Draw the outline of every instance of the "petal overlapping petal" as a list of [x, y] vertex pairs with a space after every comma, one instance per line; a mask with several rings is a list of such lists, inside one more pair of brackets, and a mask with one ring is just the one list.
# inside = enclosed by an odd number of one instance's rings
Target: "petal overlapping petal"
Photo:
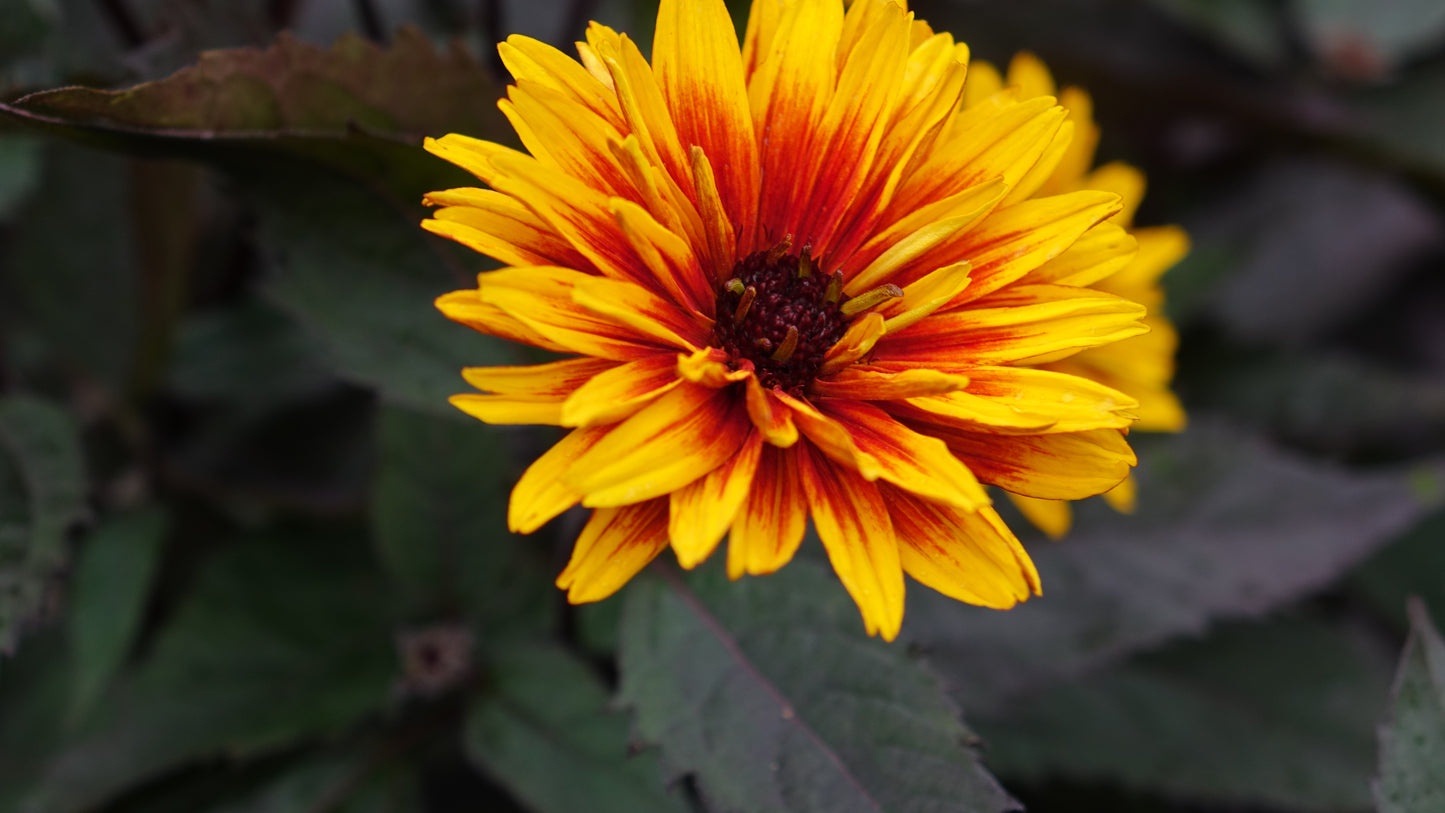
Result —
[[859, 607], [869, 634], [877, 634], [890, 641], [896, 637], [901, 627], [904, 605], [904, 583], [899, 551], [888, 509], [877, 486], [846, 466], [839, 466], [804, 443], [796, 449], [801, 483], [811, 509], [814, 525], [838, 576]]
[[900, 489], [884, 486], [882, 494], [889, 508], [902, 566], [910, 576], [927, 586], [960, 601], [1005, 610], [1041, 591], [1039, 577], [1030, 559], [1015, 536], [992, 508], [966, 511], [922, 500]]
[[612, 595], [668, 545], [667, 499], [654, 499], [641, 503], [596, 510], [577, 539], [570, 561], [556, 581], [557, 586], [568, 591], [568, 600], [574, 604], [599, 601]]
[[591, 507], [626, 505], [669, 494], [718, 468], [741, 448], [751, 428], [740, 400], [729, 390], [718, 390], [685, 382], [614, 427], [595, 446], [573, 460], [563, 479], [570, 487], [583, 494], [583, 505]]

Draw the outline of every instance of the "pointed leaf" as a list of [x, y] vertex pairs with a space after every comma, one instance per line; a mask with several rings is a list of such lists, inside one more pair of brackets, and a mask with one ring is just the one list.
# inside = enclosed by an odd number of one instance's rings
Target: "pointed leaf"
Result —
[[1445, 809], [1445, 643], [1431, 621], [1423, 603], [1415, 600], [1410, 607], [1412, 630], [1399, 666], [1389, 718], [1380, 732], [1380, 750], [1379, 777], [1372, 786], [1379, 813], [1428, 813]]
[[150, 655], [107, 696], [100, 712], [41, 773], [29, 808], [55, 813], [93, 809], [142, 782], [187, 763], [227, 755], [238, 757], [274, 752], [306, 738], [337, 734], [385, 704], [396, 676], [397, 660], [378, 577], [357, 558], [364, 546], [352, 540], [294, 537], [248, 540], [206, 564], [191, 595], [156, 639]]
[[498, 650], [488, 667], [485, 688], [475, 699], [467, 715], [465, 741], [468, 758], [537, 813], [569, 813], [584, 810], [594, 813], [684, 813], [688, 808], [679, 789], [667, 790], [654, 751], [629, 754], [627, 716], [608, 709], [608, 690], [585, 663], [558, 647], [532, 644]]
[[719, 561], [684, 576], [669, 569], [629, 586], [621, 637], [619, 701], [633, 709], [641, 739], [661, 746], [664, 764], [677, 774], [693, 774], [707, 803], [719, 810], [822, 812], [921, 810], [981, 813], [1016, 809], [1013, 802], [978, 763], [969, 732], [935, 676], [902, 648], [865, 636], [855, 607], [839, 584], [814, 562], [799, 559], [771, 576], [728, 582]]
[[[390, 188], [409, 201], [431, 188], [444, 188], [462, 177], [416, 149], [423, 136], [459, 132], [481, 137], [501, 135], [506, 130], [493, 102], [501, 94], [485, 69], [459, 46], [440, 54], [416, 28], [402, 28], [388, 47], [378, 46], [355, 34], [347, 34], [326, 50], [282, 34], [268, 49], [236, 48], [202, 52], [198, 63], [166, 78], [117, 91], [75, 87], [39, 92], [0, 107], [0, 115], [99, 146], [224, 161], [244, 151], [298, 154]], [[418, 173], [429, 179], [417, 184]]]
[[112, 519], [85, 540], [79, 555], [72, 586], [72, 605], [69, 624], [74, 661], [72, 719], [83, 719], [123, 662], [136, 637], [156, 569], [168, 523], [165, 512], [151, 508]]
[[470, 272], [450, 265], [452, 256], [440, 241], [422, 232], [412, 217], [355, 184], [317, 171], [285, 177], [272, 170], [253, 177], [248, 186], [260, 207], [260, 242], [275, 272], [266, 289], [267, 295], [320, 340], [335, 371], [344, 378], [379, 389], [385, 399], [434, 412], [454, 414], [447, 397], [466, 388], [459, 371], [463, 366], [514, 363], [511, 346], [445, 319], [432, 304], [438, 295], [470, 283]]
[[453, 417], [434, 416], [388, 407], [378, 416], [379, 454], [372, 504], [372, 529], [381, 559], [400, 588], [411, 614], [433, 617], [462, 607], [487, 640], [531, 633], [550, 624], [556, 595], [544, 562], [532, 553], [539, 547], [531, 540], [511, 534], [506, 527], [506, 499], [516, 473], [499, 431], [460, 415]]
[[0, 397], [0, 655], [12, 651], [22, 631], [42, 611], [49, 581], [68, 559], [67, 537], [73, 526], [87, 516], [85, 496], [87, 485], [78, 429], [69, 415], [47, 402], [24, 396]]

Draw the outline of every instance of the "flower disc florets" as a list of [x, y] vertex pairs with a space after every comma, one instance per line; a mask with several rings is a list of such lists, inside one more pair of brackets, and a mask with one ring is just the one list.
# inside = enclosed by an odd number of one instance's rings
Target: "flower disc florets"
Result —
[[734, 363], [746, 359], [754, 364], [760, 383], [767, 389], [776, 387], [795, 395], [801, 395], [818, 371], [829, 348], [841, 338], [848, 325], [841, 308], [843, 302], [841, 274], [823, 275], [816, 267], [806, 247], [798, 254], [787, 253], [787, 241], [768, 251], [755, 252], [738, 263], [717, 294], [714, 335], [720, 346], [729, 353]]

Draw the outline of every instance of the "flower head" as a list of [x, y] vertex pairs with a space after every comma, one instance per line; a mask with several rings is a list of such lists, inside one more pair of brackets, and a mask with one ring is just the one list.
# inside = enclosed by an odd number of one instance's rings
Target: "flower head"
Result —
[[969, 51], [887, 0], [756, 0], [740, 49], [722, 0], [662, 0], [651, 64], [628, 37], [593, 23], [575, 60], [535, 40], [513, 36], [499, 50], [516, 81], [501, 104], [528, 153], [454, 134], [428, 143], [429, 150], [469, 170], [489, 187], [445, 190], [427, 196], [438, 209], [425, 226], [509, 265], [437, 301], [445, 315], [479, 330], [565, 355], [535, 366], [468, 368], [462, 375], [482, 393], [454, 396], [453, 404], [488, 423], [549, 423], [573, 430], [529, 468], [513, 491], [508, 522], [529, 533], [577, 503], [594, 510], [558, 583], [575, 603], [606, 598], [670, 544], [684, 568], [706, 560], [726, 535], [729, 576], [770, 573], [792, 559], [810, 519], [871, 634], [896, 637], [903, 616], [904, 574], [961, 601], [1005, 609], [1039, 590], [1037, 574], [1021, 546], [990, 505], [984, 483], [1063, 500], [1098, 494], [1121, 482], [1135, 461], [1122, 433], [1134, 420], [1135, 398], [1080, 375], [1039, 366], [1145, 333], [1143, 305], [1068, 278], [1077, 268], [1055, 262], [1077, 245], [1097, 242], [1092, 261], [1109, 264], [1133, 247], [1095, 238], [1124, 205], [1113, 192], [1084, 189], [1041, 195], [1073, 131], [1055, 98], [997, 94], [986, 104], [961, 106]]

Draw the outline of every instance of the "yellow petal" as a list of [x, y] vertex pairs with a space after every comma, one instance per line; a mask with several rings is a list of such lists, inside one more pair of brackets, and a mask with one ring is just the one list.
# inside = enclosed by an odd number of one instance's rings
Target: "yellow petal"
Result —
[[483, 303], [497, 307], [536, 333], [541, 334], [552, 345], [577, 354], [622, 361], [653, 355], [679, 346], [686, 347], [686, 342], [660, 325], [647, 325], [646, 332], [634, 329], [632, 319], [622, 322], [575, 303], [574, 294], [578, 286], [599, 278], [568, 269], [549, 267], [518, 267], [479, 274], [480, 297]]
[[886, 317], [884, 325], [885, 334], [900, 331], [920, 321], [943, 307], [960, 294], [971, 280], [968, 274], [970, 267], [966, 261], [937, 269], [904, 287], [902, 297], [886, 304], [879, 309]]
[[1138, 402], [1118, 391], [1081, 377], [1040, 369], [1005, 367], [979, 367], [969, 370], [970, 381], [966, 391], [909, 399], [908, 405], [954, 420], [963, 428], [982, 428], [995, 430], [1074, 432], [1095, 429], [1117, 429], [1129, 426], [1133, 421], [1132, 411]]
[[1081, 182], [1086, 188], [1110, 192], [1120, 196], [1122, 208], [1112, 219], [1121, 226], [1127, 227], [1132, 223], [1134, 215], [1142, 201], [1146, 186], [1146, 181], [1142, 172], [1133, 166], [1120, 162], [1112, 162], [1094, 170]]
[[924, 585], [952, 598], [972, 604], [998, 609], [1007, 609], [1039, 592], [1038, 575], [1030, 559], [1011, 531], [992, 508], [986, 507], [976, 511], [964, 511], [924, 501], [894, 487], [882, 486], [896, 534], [902, 567], [912, 577]]
[[736, 580], [745, 574], [762, 575], [774, 572], [791, 560], [805, 535], [808, 513], [807, 504], [798, 475], [798, 464], [793, 450], [784, 450], [765, 444], [762, 448], [747, 500], [738, 511], [731, 526], [727, 563], [729, 578]]
[[1012, 493], [1047, 500], [1074, 500], [1096, 495], [1114, 487], [1126, 477], [1137, 459], [1120, 430], [1108, 429], [1066, 433], [1006, 435], [948, 427], [933, 426], [931, 433], [940, 438], [982, 482], [1001, 487]]
[[885, 334], [885, 321], [883, 316], [876, 312], [868, 312], [852, 322], [844, 334], [826, 354], [824, 364], [820, 367], [818, 375], [822, 377], [831, 375], [869, 354], [878, 342]]
[[532, 82], [568, 94], [576, 101], [587, 106], [592, 112], [605, 120], [615, 129], [621, 129], [624, 124], [615, 94], [609, 86], [605, 85], [580, 64], [552, 46], [531, 38], [515, 34], [497, 47], [504, 65], [522, 87]]
[[722, 0], [661, 0], [653, 48], [653, 64], [657, 80], [685, 149], [696, 147], [712, 159], [719, 196], [730, 223], [751, 225], [755, 220], [760, 181], [757, 145], [742, 68], [742, 62], [730, 15]]
[[557, 352], [568, 352], [566, 347], [548, 338], [495, 305], [483, 302], [478, 289], [466, 289], [441, 295], [434, 304], [446, 317], [486, 334], [493, 335]]
[[927, 259], [928, 253], [945, 241], [956, 236], [990, 211], [1002, 197], [1005, 190], [1004, 182], [996, 180], [966, 190], [921, 210], [918, 217], [906, 217], [869, 242], [860, 252], [860, 256], [871, 256], [882, 246], [887, 246], [865, 267], [848, 280], [843, 290], [852, 296], [892, 280], [899, 270], [920, 259]]
[[524, 473], [512, 491], [508, 512], [508, 527], [515, 533], [531, 533], [581, 500], [581, 493], [563, 484], [562, 477], [575, 459], [590, 449], [607, 434], [607, 428], [586, 428], [572, 431], [534, 462]]
[[594, 44], [612, 78], [624, 116], [632, 133], [637, 136], [644, 153], [654, 165], [662, 167], [676, 184], [685, 190], [691, 190], [690, 160], [679, 138], [674, 122], [651, 67], [630, 38], [623, 34], [613, 42]]
[[565, 267], [582, 267], [587, 261], [569, 243], [556, 235], [547, 224], [512, 197], [490, 190], [475, 188], [462, 188], [429, 193], [424, 199], [425, 204], [444, 207], [434, 212], [432, 220], [423, 221], [422, 226], [433, 233], [449, 238], [507, 265], [555, 265]]
[[711, 319], [703, 320], [698, 314], [687, 312], [676, 303], [665, 299], [642, 286], [621, 280], [587, 276], [576, 278], [572, 293], [573, 302], [613, 323], [631, 328], [638, 335], [647, 336], [659, 345], [692, 352], [710, 340]]
[[990, 63], [982, 60], [972, 60], [970, 64], [964, 91], [963, 108], [973, 107], [994, 96], [1004, 88], [1003, 78], [998, 69]]
[[1137, 254], [1138, 240], [1113, 222], [1107, 221], [1095, 225], [1064, 252], [1031, 272], [1026, 279], [1027, 283], [1048, 283], [1075, 286], [1090, 286], [1115, 274], [1133, 262]]
[[1007, 83], [1019, 89], [1021, 98], [1030, 98], [1040, 96], [1057, 96], [1057, 89], [1052, 76], [1045, 64], [1032, 53], [1024, 51], [1016, 54], [1010, 63], [1007, 74]]
[[497, 394], [493, 395], [462, 394], [450, 397], [450, 403], [471, 415], [491, 424], [561, 424], [562, 404], [570, 395], [594, 376], [615, 366], [611, 361], [583, 358], [522, 367], [476, 367], [463, 369], [463, 376], [472, 386]]
[[1152, 310], [1157, 310], [1162, 304], [1162, 294], [1157, 285], [1159, 277], [1172, 267], [1188, 253], [1190, 246], [1189, 238], [1183, 230], [1173, 225], [1135, 230], [1134, 235], [1138, 244], [1138, 250], [1132, 262], [1122, 270], [1103, 281], [1098, 288], [1141, 302]]
[[875, 360], [889, 365], [949, 368], [962, 366], [1044, 362], [1064, 358], [1084, 349], [1142, 334], [1149, 329], [1140, 321], [1145, 309], [1136, 303], [1109, 294], [1068, 286], [1015, 286], [1009, 290], [1010, 298], [989, 300], [988, 306], [942, 311], [896, 333], [890, 333], [880, 338], [873, 349]]
[[686, 240], [664, 227], [645, 209], [629, 201], [615, 197], [610, 203], [610, 209], [617, 222], [619, 228], [651, 275], [651, 280], [659, 290], [668, 294], [673, 302], [701, 317], [712, 312], [714, 301], [713, 286], [705, 275], [699, 260]]
[[[856, 22], [859, 31], [857, 47], [849, 49], [847, 43], [848, 28], [845, 20], [844, 39], [838, 43], [839, 76], [835, 92], [814, 133], [814, 142], [807, 157], [812, 161], [806, 175], [794, 181], [809, 191], [807, 202], [798, 213], [796, 233], [807, 237], [820, 255], [828, 254], [840, 226], [850, 221], [856, 198], [869, 176], [899, 91], [908, 55], [911, 33], [911, 15], [893, 2], [854, 3], [847, 18]], [[839, 162], [838, 156], [848, 156], [848, 160]]]
[[589, 507], [625, 505], [665, 495], [709, 473], [737, 452], [751, 429], [740, 400], [728, 390], [717, 390], [685, 382], [611, 429], [605, 439], [576, 460], [564, 479], [571, 487], [584, 494], [583, 504]]
[[988, 504], [990, 499], [968, 468], [951, 454], [943, 441], [911, 430], [877, 407], [860, 401], [820, 399], [821, 411], [846, 430], [859, 454], [877, 462], [877, 477], [932, 501], [942, 502], [964, 510], [973, 510]]
[[835, 52], [843, 21], [843, 7], [834, 0], [799, 0], [785, 4], [776, 28], [766, 48], [752, 56], [757, 66], [749, 79], [749, 102], [758, 139], [762, 179], [787, 179], [786, 183], [768, 181], [761, 184], [758, 222], [774, 229], [774, 234], [755, 237], [777, 240], [781, 234], [793, 233], [804, 239], [798, 227], [812, 160], [812, 141], [833, 94], [836, 81]]
[[607, 145], [622, 138], [621, 133], [586, 107], [558, 91], [542, 86], [518, 87], [508, 88], [508, 98], [498, 105], [514, 126], [528, 151], [550, 167], [607, 195], [633, 195], [632, 184]]
[[764, 444], [760, 433], [752, 432], [737, 453], [724, 463], [700, 479], [672, 493], [670, 498], [669, 531], [672, 546], [682, 567], [690, 569], [705, 560], [712, 552], [733, 522], [740, 508], [750, 493]]
[[860, 450], [851, 433], [839, 421], [822, 413], [807, 401], [795, 398], [775, 389], [771, 395], [788, 406], [801, 433], [819, 450], [832, 459], [853, 470], [858, 471], [865, 480], [871, 481], [877, 479], [883, 472], [882, 466], [876, 458]]
[[628, 417], [681, 383], [672, 358], [664, 353], [614, 366], [596, 375], [571, 393], [562, 404], [559, 413], [560, 425], [575, 427], [608, 425]]
[[732, 369], [729, 355], [719, 348], [707, 347], [696, 351], [690, 355], [678, 354], [676, 366], [677, 372], [683, 379], [712, 388], [720, 388], [752, 378], [754, 373], [750, 362], [736, 369]]
[[812, 386], [812, 392], [823, 398], [881, 401], [935, 395], [963, 389], [969, 384], [967, 376], [927, 369], [891, 370], [860, 365], [856, 365], [844, 369], [830, 378], [816, 380]]
[[1010, 500], [1028, 521], [1050, 538], [1056, 540], [1063, 538], [1070, 529], [1072, 522], [1072, 512], [1069, 502], [1061, 500], [1042, 499], [1009, 493]]
[[789, 407], [776, 395], [764, 389], [754, 375], [745, 379], [745, 395], [747, 412], [756, 429], [769, 444], [781, 448], [789, 447], [797, 442], [799, 435], [793, 416], [793, 410]]
[[1135, 511], [1137, 492], [1137, 480], [1131, 475], [1103, 495], [1104, 499], [1117, 511], [1127, 514], [1131, 514]]
[[538, 365], [518, 366], [470, 367], [462, 369], [462, 377], [475, 388], [489, 392], [510, 395], [525, 395], [564, 399], [594, 376], [616, 366], [613, 362], [590, 358], [573, 358]]
[[1119, 199], [1110, 193], [1083, 191], [1077, 193], [1027, 201], [995, 211], [959, 238], [956, 253], [970, 262], [972, 283], [962, 299], [974, 300], [1019, 280], [1045, 263], [1063, 253], [1091, 228], [1119, 209]]
[[805, 443], [797, 447], [801, 480], [818, 534], [841, 581], [860, 609], [867, 632], [892, 641], [899, 633], [904, 609], [904, 582], [898, 547], [887, 508], [876, 486], [845, 466], [837, 466]]
[[658, 499], [638, 504], [596, 510], [578, 538], [571, 558], [566, 568], [556, 581], [557, 587], [568, 590], [568, 601], [575, 604], [599, 601], [611, 596], [667, 546], [667, 499]]
[[462, 411], [486, 423], [496, 425], [561, 425], [561, 399], [536, 399], [524, 397], [472, 394], [468, 393], [450, 396], [447, 401]]

